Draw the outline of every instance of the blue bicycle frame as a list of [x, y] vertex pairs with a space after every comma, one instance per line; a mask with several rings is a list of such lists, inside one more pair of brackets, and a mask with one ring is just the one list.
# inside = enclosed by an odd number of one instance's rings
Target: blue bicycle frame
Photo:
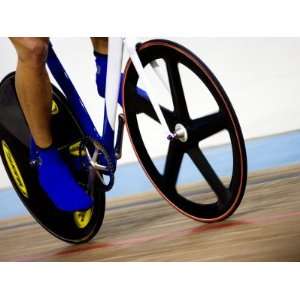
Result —
[[104, 121], [103, 132], [102, 136], [100, 136], [83, 103], [71, 80], [60, 61], [55, 52], [53, 48], [51, 43], [49, 43], [49, 50], [47, 62], [48, 67], [55, 79], [64, 93], [67, 99], [70, 109], [76, 118], [80, 126], [84, 133], [87, 137], [104, 145], [109, 153], [112, 160], [114, 164], [116, 164], [116, 160], [114, 156], [114, 132], [108, 121], [107, 113], [105, 108]]
[[[166, 88], [166, 84], [164, 83], [162, 78], [156, 69], [155, 63], [148, 70], [144, 69], [136, 51], [136, 41], [133, 39], [109, 38], [109, 44], [108, 63], [105, 98], [105, 106], [102, 135], [99, 134], [94, 125], [79, 95], [54, 50], [51, 43], [49, 43], [49, 49], [47, 61], [47, 66], [65, 95], [69, 106], [85, 136], [89, 139], [101, 145], [106, 151], [110, 161], [111, 169], [114, 172], [116, 168], [116, 156], [114, 143], [116, 114], [121, 75], [121, 69], [123, 53], [123, 46], [126, 45], [130, 57], [135, 67], [138, 74], [145, 86], [148, 97], [145, 101], [150, 101], [156, 113], [167, 138], [169, 139], [175, 136], [170, 132], [162, 113], [158, 100], [164, 97], [171, 97], [170, 91]], [[157, 85], [163, 88], [163, 92], [158, 94], [157, 89]], [[118, 103], [122, 106], [122, 100]], [[107, 167], [107, 161], [103, 167]], [[96, 159], [94, 156], [94, 161], [96, 165]], [[92, 160], [90, 155], [90, 161]]]

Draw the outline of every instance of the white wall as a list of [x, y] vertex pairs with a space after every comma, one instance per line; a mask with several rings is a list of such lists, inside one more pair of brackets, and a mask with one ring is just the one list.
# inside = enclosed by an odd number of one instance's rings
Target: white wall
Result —
[[[288, 131], [300, 128], [300, 38], [173, 38], [179, 42], [188, 47], [202, 59], [216, 75], [228, 94], [239, 118], [245, 138], [250, 138]], [[87, 38], [59, 38], [52, 41], [68, 72], [84, 101], [96, 124], [100, 125], [102, 113], [102, 102], [98, 98], [94, 81], [95, 68], [92, 53], [92, 48]], [[14, 50], [7, 38], [0, 38], [0, 79], [15, 68], [16, 58]], [[123, 162], [135, 160], [133, 152], [125, 139]], [[8, 185], [8, 180], [0, 164], [0, 187]], [[157, 156], [161, 153], [161, 149], [157, 147], [154, 152]], [[195, 109], [201, 109], [201, 103], [195, 103]], [[193, 85], [191, 81], [189, 89], [193, 90]]]

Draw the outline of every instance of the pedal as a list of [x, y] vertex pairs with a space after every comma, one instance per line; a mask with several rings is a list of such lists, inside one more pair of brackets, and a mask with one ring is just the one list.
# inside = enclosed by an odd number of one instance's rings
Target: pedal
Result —
[[118, 124], [118, 130], [116, 143], [115, 148], [115, 155], [116, 159], [120, 159], [122, 155], [123, 136], [124, 131], [125, 117], [123, 113], [121, 113], [120, 115], [119, 113], [118, 119], [119, 123]]

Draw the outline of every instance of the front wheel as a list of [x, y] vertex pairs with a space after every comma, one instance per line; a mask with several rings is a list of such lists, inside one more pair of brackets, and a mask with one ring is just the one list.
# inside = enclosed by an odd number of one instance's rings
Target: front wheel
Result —
[[[223, 220], [231, 215], [238, 207], [244, 194], [247, 177], [247, 160], [244, 140], [238, 120], [233, 108], [223, 88], [216, 78], [204, 63], [196, 56], [187, 49], [176, 43], [164, 40], [153, 40], [144, 43], [138, 47], [138, 53], [144, 68], [155, 67], [161, 79], [165, 79], [165, 87], [171, 94], [172, 103], [161, 103], [160, 107], [170, 131], [180, 130], [184, 133], [181, 139], [176, 139], [169, 141], [161, 134], [161, 127], [159, 121], [150, 101], [143, 97], [137, 92], [137, 88], [140, 84], [140, 80], [131, 60], [128, 61], [124, 74], [123, 93], [123, 107], [130, 139], [139, 161], [150, 180], [161, 195], [171, 204], [182, 213], [196, 220], [206, 222], [214, 222]], [[232, 154], [225, 162], [230, 165], [226, 170], [229, 176], [225, 176], [209, 158], [206, 150], [203, 146], [207, 140], [221, 133], [227, 137], [226, 151]], [[202, 181], [206, 182], [208, 190], [200, 195], [189, 195], [181, 187], [182, 177], [188, 177], [192, 172], [201, 174]], [[153, 156], [158, 156], [157, 145], [166, 150], [164, 158], [153, 159]], [[199, 102], [196, 112], [189, 103], [192, 97], [192, 103]], [[210, 107], [209, 113], [202, 111], [206, 107]], [[204, 183], [198, 182], [199, 187]], [[219, 140], [224, 143], [224, 139]]]

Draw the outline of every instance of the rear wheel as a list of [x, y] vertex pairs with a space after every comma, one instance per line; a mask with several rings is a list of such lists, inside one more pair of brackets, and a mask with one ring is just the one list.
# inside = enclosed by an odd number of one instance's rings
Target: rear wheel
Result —
[[[150, 102], [136, 92], [140, 83], [138, 75], [131, 61], [128, 62], [124, 73], [123, 96], [123, 106], [128, 131], [131, 142], [144, 171], [161, 195], [183, 214], [200, 221], [209, 222], [221, 221], [230, 216], [238, 207], [244, 194], [247, 177], [247, 161], [244, 140], [239, 123], [233, 108], [224, 90], [216, 78], [203, 62], [187, 49], [180, 45], [166, 40], [152, 40], [138, 46], [138, 53], [144, 67], [156, 66], [161, 77], [166, 79], [166, 87], [171, 91], [172, 103], [161, 103], [162, 111], [170, 131], [180, 130], [183, 134], [181, 140], [175, 139], [169, 142], [160, 132], [160, 124], [156, 114]], [[218, 173], [213, 165], [209, 160], [202, 146], [202, 142], [222, 132], [227, 136], [227, 147], [232, 153], [231, 158], [226, 161], [230, 165], [228, 169], [230, 174], [223, 175]], [[208, 188], [206, 192], [196, 197], [189, 197], [181, 187], [179, 179], [182, 169], [186, 166], [201, 174]], [[195, 117], [195, 111], [191, 110], [187, 99], [191, 89], [196, 90], [201, 86], [201, 92], [193, 101], [199, 101], [198, 111], [199, 115]], [[156, 154], [155, 146], [166, 144], [165, 159], [153, 159]], [[206, 97], [214, 109], [207, 114], [201, 113]], [[183, 79], [184, 75], [193, 81], [194, 86], [190, 87], [183, 86], [187, 81]], [[190, 164], [185, 163], [186, 158], [190, 160]], [[187, 169], [186, 173], [193, 172]], [[200, 187], [204, 183], [199, 183]]]
[[[92, 196], [94, 200], [94, 206], [89, 210], [82, 212], [65, 212], [56, 208], [40, 186], [37, 175], [36, 169], [29, 164], [29, 150], [30, 134], [22, 112], [20, 108], [14, 86], [15, 78], [15, 74], [11, 73], [4, 78], [0, 85], [0, 152], [3, 163], [12, 184], [19, 197], [32, 216], [48, 231], [56, 237], [64, 241], [72, 243], [81, 243], [86, 242], [95, 236], [99, 230], [103, 221], [105, 209], [105, 194], [100, 187], [101, 185], [96, 182], [93, 191]], [[55, 86], [52, 86], [53, 95], [52, 106], [52, 121], [51, 125], [54, 139], [54, 143], [69, 166], [79, 184], [87, 190], [88, 173], [86, 168], [75, 166], [75, 161], [80, 159], [79, 146], [80, 142], [84, 137], [82, 132], [67, 104], [65, 97]]]

